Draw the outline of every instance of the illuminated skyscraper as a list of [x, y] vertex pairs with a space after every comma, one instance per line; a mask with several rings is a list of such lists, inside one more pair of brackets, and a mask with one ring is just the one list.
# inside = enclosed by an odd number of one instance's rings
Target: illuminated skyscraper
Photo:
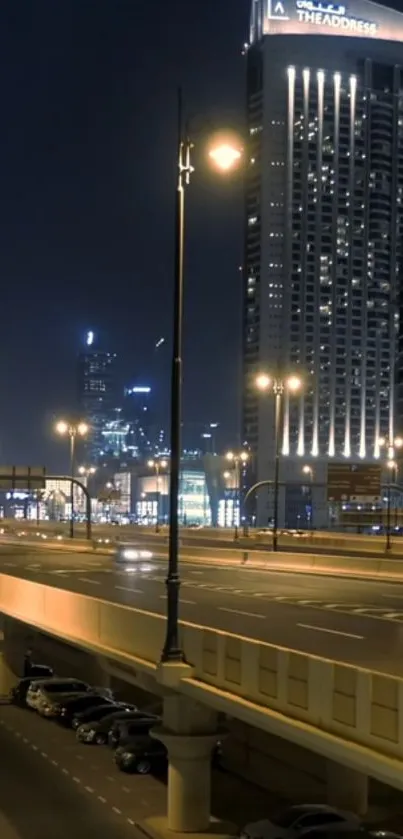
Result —
[[243, 436], [256, 454], [256, 478], [272, 478], [274, 437], [273, 399], [259, 395], [253, 383], [257, 372], [298, 371], [304, 379], [302, 395], [285, 399], [282, 447], [284, 477], [298, 479], [303, 456], [315, 458], [317, 478], [325, 479], [328, 458], [374, 459], [380, 456], [379, 437], [394, 435], [403, 239], [403, 14], [364, 0], [341, 5], [315, 0], [252, 0], [250, 40], [247, 51], [248, 121], [250, 139], [246, 194], [246, 238], [244, 306], [244, 373]]
[[92, 465], [98, 463], [104, 452], [105, 447], [104, 432], [108, 425], [116, 419], [115, 412], [118, 396], [116, 361], [116, 354], [103, 351], [97, 348], [96, 339], [93, 332], [87, 333], [85, 350], [79, 353], [78, 360], [78, 397], [79, 409], [82, 417], [90, 425], [90, 432], [84, 444], [86, 462]]

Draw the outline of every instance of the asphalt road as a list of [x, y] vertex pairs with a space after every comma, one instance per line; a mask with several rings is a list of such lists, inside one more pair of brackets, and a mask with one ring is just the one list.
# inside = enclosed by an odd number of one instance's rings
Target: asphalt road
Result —
[[[182, 562], [181, 619], [230, 632], [396, 675], [403, 676], [403, 585], [332, 577], [250, 570], [245, 568], [220, 568]], [[0, 571], [163, 614], [166, 607], [165, 581], [166, 560], [156, 558], [139, 564], [117, 564], [107, 557], [94, 557], [83, 554], [40, 551], [21, 547], [4, 546], [0, 551]]]
[[[0, 747], [2, 758], [0, 765], [0, 839], [72, 839], [88, 839], [93, 836], [102, 839], [145, 839], [136, 828], [136, 823], [150, 816], [161, 815], [166, 812], [166, 788], [163, 781], [152, 776], [125, 775], [116, 769], [113, 762], [113, 752], [107, 747], [86, 746], [77, 742], [74, 733], [39, 717], [35, 714], [12, 706], [0, 705]], [[264, 817], [290, 802], [222, 772], [213, 772], [212, 809], [216, 817], [234, 821], [241, 826], [251, 819]]]

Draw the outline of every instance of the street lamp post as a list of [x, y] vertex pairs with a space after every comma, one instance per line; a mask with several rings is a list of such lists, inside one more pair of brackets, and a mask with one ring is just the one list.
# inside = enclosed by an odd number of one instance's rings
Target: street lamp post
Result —
[[[75, 468], [75, 460], [76, 436], [83, 437], [88, 433], [89, 429], [88, 425], [84, 422], [71, 423], [61, 420], [55, 426], [56, 432], [62, 436], [68, 435], [70, 440], [70, 474], [72, 479], [74, 478]], [[74, 483], [71, 479], [71, 492], [70, 497], [71, 505], [70, 528], [70, 538], [74, 538]]]
[[233, 509], [233, 516], [234, 538], [236, 541], [239, 537], [239, 527], [237, 517], [238, 515], [240, 518], [240, 511], [241, 507], [240, 502], [241, 465], [245, 465], [248, 459], [248, 453], [244, 451], [237, 453], [230, 451], [226, 454], [226, 459], [234, 464], [235, 474], [235, 495]]
[[302, 385], [302, 381], [298, 376], [290, 375], [283, 377], [277, 376], [273, 378], [265, 373], [257, 375], [255, 382], [257, 388], [262, 392], [273, 391], [275, 398], [275, 423], [274, 446], [275, 453], [274, 470], [274, 495], [273, 528], [272, 547], [273, 551], [278, 551], [278, 522], [279, 488], [280, 448], [283, 413], [283, 398], [285, 392], [295, 393], [299, 391]]
[[310, 503], [311, 507], [310, 524], [310, 529], [313, 530], [313, 485], [312, 487], [313, 481], [313, 469], [311, 465], [305, 464], [302, 469], [303, 474], [309, 476], [310, 482]]
[[155, 532], [158, 533], [160, 532], [160, 468], [165, 469], [168, 465], [165, 459], [160, 460], [158, 459], [150, 459], [147, 464], [150, 468], [154, 468], [155, 472], [156, 480], [156, 488], [157, 500], [156, 517]]
[[391, 550], [391, 485], [392, 479], [396, 479], [397, 469], [397, 465], [394, 459], [395, 449], [399, 449], [403, 447], [403, 438], [399, 436], [394, 438], [388, 437], [383, 437], [378, 440], [379, 446], [386, 448], [387, 454], [386, 466], [389, 472], [389, 476], [387, 490], [387, 513], [386, 536], [386, 543], [385, 547], [387, 552]]
[[[178, 90], [177, 178], [175, 208], [175, 252], [174, 275], [173, 316], [173, 335], [171, 371], [170, 420], [170, 455], [171, 461], [169, 503], [169, 534], [167, 587], [167, 612], [166, 635], [162, 656], [162, 662], [178, 662], [183, 660], [183, 652], [179, 643], [178, 620], [179, 594], [180, 582], [178, 561], [179, 539], [179, 527], [178, 518], [181, 442], [182, 396], [182, 344], [183, 322], [185, 208], [185, 190], [194, 169], [191, 163], [191, 152], [193, 144], [183, 128], [182, 92]], [[241, 151], [230, 144], [221, 142], [209, 150], [209, 158], [222, 172], [230, 169], [240, 160]]]

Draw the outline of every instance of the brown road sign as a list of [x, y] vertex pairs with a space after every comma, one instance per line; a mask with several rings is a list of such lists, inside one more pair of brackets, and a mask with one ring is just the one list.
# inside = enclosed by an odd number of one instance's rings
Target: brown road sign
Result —
[[0, 466], [0, 490], [21, 489], [29, 490], [34, 489], [44, 489], [46, 484], [46, 471], [45, 467], [18, 466]]
[[381, 496], [381, 466], [378, 464], [360, 464], [337, 463], [328, 465], [328, 501], [366, 501], [370, 502], [377, 499]]

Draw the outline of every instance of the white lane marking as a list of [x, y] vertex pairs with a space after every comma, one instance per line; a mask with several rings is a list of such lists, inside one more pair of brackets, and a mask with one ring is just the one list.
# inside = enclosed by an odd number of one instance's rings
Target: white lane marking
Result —
[[20, 738], [22, 736], [20, 732], [18, 731], [15, 732], [16, 736]]
[[358, 640], [364, 640], [365, 636], [334, 630], [328, 628], [315, 626], [301, 623], [298, 623], [297, 626], [305, 629], [323, 632], [330, 634], [334, 634], [338, 636], [342, 636]]
[[31, 747], [34, 751], [38, 751], [38, 747], [34, 744], [33, 743]]
[[43, 758], [47, 758], [48, 756], [46, 752], [42, 751], [41, 750], [41, 755]]
[[84, 759], [82, 755], [77, 754], [76, 757], [78, 760], [82, 760]]
[[73, 776], [72, 780], [77, 784], [80, 784], [81, 782], [81, 781], [78, 777], [74, 776]]
[[113, 806], [112, 809], [116, 814], [121, 815], [122, 813], [122, 811], [118, 808], [115, 806]]
[[132, 819], [128, 817], [127, 820], [128, 823], [132, 825], [136, 824], [135, 823]]
[[56, 767], [59, 765], [58, 762], [59, 761], [53, 760], [51, 761], [52, 765], [54, 765]]
[[101, 801], [101, 803], [106, 804], [106, 800], [107, 801], [104, 797], [99, 795], [98, 798], [99, 801]]
[[99, 585], [101, 584], [100, 581], [88, 578], [82, 577], [78, 577], [79, 581], [86, 583]]
[[130, 793], [130, 789], [128, 787], [124, 786], [123, 785], [122, 790], [126, 793]]
[[114, 780], [116, 779], [111, 776], [106, 776], [107, 780], [111, 781], [112, 782], [116, 781]]
[[63, 774], [68, 775], [69, 775], [69, 771], [65, 768], [62, 769]]
[[90, 793], [94, 793], [94, 789], [93, 788], [89, 786], [85, 786], [85, 790]]
[[385, 613], [383, 617], [387, 619], [391, 619], [394, 620], [402, 617], [402, 613], [400, 612], [388, 612], [390, 613]]
[[190, 573], [194, 575], [202, 575], [203, 573], [202, 571], [198, 570], [191, 570]]
[[218, 607], [218, 610], [230, 613], [244, 616], [248, 616], [254, 618], [266, 619], [266, 615], [261, 614], [257, 613], [253, 613], [236, 609], [233, 609], [225, 607]]
[[17, 563], [11, 562], [6, 561], [2, 563], [5, 567], [15, 567]]
[[26, 744], [30, 743], [29, 742], [28, 738], [24, 737], [23, 740], [24, 743]]
[[116, 584], [115, 589], [120, 590], [138, 593], [144, 593], [143, 590], [138, 589], [136, 588], [132, 588], [128, 586], [121, 586], [117, 585]]
[[385, 593], [381, 595], [384, 599], [385, 598], [396, 600], [403, 600], [403, 595], [400, 595], [392, 594]]

